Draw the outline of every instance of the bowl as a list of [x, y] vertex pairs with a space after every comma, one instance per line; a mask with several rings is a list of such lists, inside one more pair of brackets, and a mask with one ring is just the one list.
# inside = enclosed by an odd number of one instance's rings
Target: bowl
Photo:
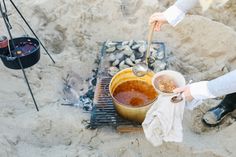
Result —
[[171, 92], [164, 92], [158, 88], [158, 78], [163, 77], [163, 76], [166, 77], [175, 83], [176, 88], [181, 87], [186, 85], [186, 82], [184, 76], [180, 73], [176, 71], [168, 70], [163, 70], [165, 71], [161, 71], [155, 74], [152, 79], [152, 84], [157, 92], [162, 95], [171, 96], [171, 95], [175, 95], [175, 93]]

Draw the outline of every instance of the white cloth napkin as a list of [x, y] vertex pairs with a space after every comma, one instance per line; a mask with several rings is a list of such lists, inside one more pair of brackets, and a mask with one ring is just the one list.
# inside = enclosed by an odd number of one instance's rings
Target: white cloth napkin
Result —
[[147, 140], [153, 144], [154, 146], [158, 146], [162, 144], [164, 142], [162, 141], [169, 142], [182, 142], [183, 138], [183, 132], [182, 123], [185, 104], [184, 100], [178, 103], [173, 103], [169, 100], [173, 97], [171, 96], [165, 96], [159, 95], [158, 99], [147, 112], [145, 119], [142, 124], [143, 129]]

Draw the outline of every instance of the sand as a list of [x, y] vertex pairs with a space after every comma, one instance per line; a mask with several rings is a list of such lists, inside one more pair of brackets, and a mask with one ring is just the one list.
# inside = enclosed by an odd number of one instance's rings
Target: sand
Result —
[[[193, 111], [185, 111], [183, 124], [184, 130], [184, 139], [182, 143], [165, 143], [159, 147], [153, 147], [145, 138], [143, 132], [136, 132], [125, 134], [117, 133], [114, 128], [107, 127], [91, 130], [86, 128], [90, 119], [90, 113], [83, 110], [79, 107], [62, 106], [63, 100], [63, 90], [65, 82], [70, 85], [81, 95], [86, 91], [89, 85], [88, 79], [92, 77], [92, 71], [97, 65], [95, 61], [103, 42], [107, 40], [145, 40], [147, 36], [147, 25], [148, 17], [156, 10], [163, 10], [175, 1], [171, 0], [167, 1], [139, 0], [115, 0], [111, 1], [97, 0], [55, 0], [51, 1], [41, 0], [25, 0], [15, 2], [19, 8], [37, 34], [43, 42], [57, 63], [53, 64], [42, 48], [41, 51], [41, 58], [38, 64], [25, 70], [41, 112], [36, 112], [34, 105], [26, 85], [21, 71], [7, 69], [1, 62], [0, 69], [0, 108], [0, 157], [7, 157], [92, 157], [150, 157], [154, 156], [173, 157], [183, 156], [190, 157], [232, 157], [236, 155], [235, 143], [236, 133], [235, 135], [236, 124], [231, 116], [224, 120], [223, 124], [218, 127], [208, 128], [201, 123], [201, 117], [208, 108], [217, 104], [220, 100], [207, 100], [199, 107]], [[161, 32], [155, 33], [154, 40], [165, 42], [169, 53], [174, 54], [168, 60], [170, 64], [170, 68], [179, 71], [185, 75], [186, 79], [191, 79], [195, 81], [212, 79], [236, 68], [236, 43], [235, 2], [231, 0], [223, 8], [211, 8], [203, 14], [199, 5], [188, 16], [175, 28], [165, 24]], [[13, 26], [12, 32], [14, 37], [26, 34], [32, 35], [17, 13], [7, 1], [10, 20]], [[7, 35], [3, 22], [0, 26], [0, 33]]]

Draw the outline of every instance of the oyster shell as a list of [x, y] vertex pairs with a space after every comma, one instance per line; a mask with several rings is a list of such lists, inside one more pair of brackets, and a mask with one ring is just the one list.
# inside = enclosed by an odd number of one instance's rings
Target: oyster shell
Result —
[[124, 60], [120, 62], [119, 67], [123, 66], [124, 64], [125, 66], [125, 60]]
[[165, 58], [165, 56], [164, 51], [160, 50], [162, 51], [159, 51], [156, 58], [159, 60], [161, 60]]
[[121, 50], [120, 51], [125, 49], [126, 48], [122, 45], [118, 45], [116, 46], [117, 50]]
[[116, 53], [116, 56], [115, 54], [116, 59], [121, 60], [119, 61], [124, 60], [125, 56], [124, 57], [124, 53]]
[[141, 45], [140, 44], [136, 44], [131, 47], [134, 51], [135, 50], [138, 49]]
[[141, 62], [142, 60], [141, 59], [137, 59], [136, 61], [135, 59], [135, 64], [137, 64]]
[[125, 64], [118, 67], [120, 68], [119, 69], [121, 70], [131, 67]]
[[116, 58], [115, 54], [111, 53], [109, 56], [109, 61], [113, 62], [114, 60], [115, 62]]
[[134, 65], [133, 61], [129, 58], [126, 58], [125, 61], [126, 64], [130, 66], [134, 66]]
[[142, 45], [141, 45], [138, 50], [140, 51], [138, 52], [144, 53], [147, 49], [147, 48], [146, 44]]
[[110, 53], [115, 51], [116, 49], [115, 45], [114, 47], [110, 47], [106, 49], [107, 50], [105, 51]]
[[112, 66], [116, 66], [119, 65], [120, 61], [121, 60], [117, 59], [112, 63]]
[[167, 69], [166, 68], [167, 64], [165, 62], [157, 61], [159, 60], [155, 61], [152, 65], [151, 63], [151, 68], [152, 66], [154, 70], [152, 71], [157, 72]]
[[106, 40], [105, 46], [108, 48], [114, 47], [118, 44], [117, 43], [109, 40], [107, 42]]
[[108, 74], [112, 76], [113, 76], [117, 73], [119, 72], [119, 68], [113, 66], [108, 69]]
[[123, 41], [122, 44], [122, 46], [128, 45], [129, 43], [129, 41]]
[[129, 48], [127, 48], [123, 51], [121, 52], [127, 56], [131, 56], [133, 54], [133, 50], [128, 47]]
[[144, 52], [137, 51], [136, 50], [134, 54], [136, 59], [139, 59], [143, 57], [144, 56]]
[[134, 40], [130, 40], [128, 45], [129, 45], [130, 48], [134, 43]]
[[130, 56], [130, 60], [134, 62], [135, 60], [135, 54], [133, 54]]

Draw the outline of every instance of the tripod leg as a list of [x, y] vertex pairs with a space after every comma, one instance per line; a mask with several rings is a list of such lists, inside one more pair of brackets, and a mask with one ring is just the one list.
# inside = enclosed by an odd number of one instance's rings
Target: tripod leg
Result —
[[19, 64], [21, 68], [26, 82], [29, 90], [34, 103], [37, 111], [39, 111], [38, 107], [36, 102], [32, 91], [27, 78], [23, 67], [21, 61], [19, 57], [17, 57]]
[[8, 18], [6, 5], [5, 0], [3, 0], [3, 2], [5, 13], [5, 17], [10, 29], [12, 29], [12, 27], [10, 23]]
[[[0, 5], [0, 12], [2, 16], [6, 27], [11, 40], [12, 45], [15, 50], [15, 45], [13, 39], [10, 29], [10, 27], [11, 27], [7, 17], [6, 11], [4, 14], [2, 7], [1, 2]], [[10, 50], [9, 54], [10, 52], [10, 57], [12, 57], [13, 56]], [[5, 2], [3, 1], [4, 2], [4, 6], [5, 6]], [[10, 48], [10, 45], [9, 46]]]
[[34, 35], [38, 40], [40, 44], [43, 48], [54, 64], [55, 62], [47, 50], [38, 37], [31, 27], [21, 13], [12, 0], [10, 0], [10, 1], [16, 10], [23, 20], [28, 27]]

